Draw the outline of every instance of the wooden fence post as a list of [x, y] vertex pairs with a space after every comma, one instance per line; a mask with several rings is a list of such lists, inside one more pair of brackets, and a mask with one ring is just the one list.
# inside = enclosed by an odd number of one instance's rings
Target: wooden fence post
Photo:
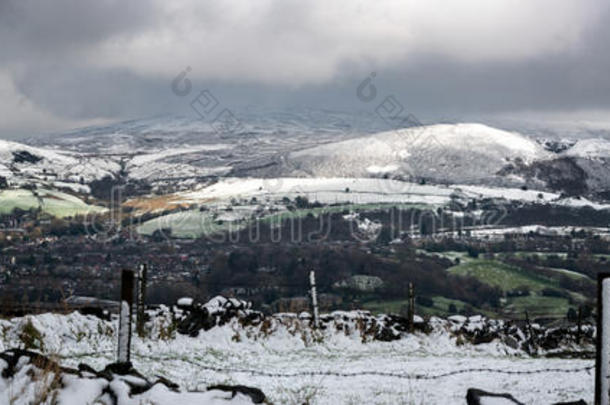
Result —
[[310, 277], [311, 295], [313, 310], [313, 324], [316, 329], [319, 327], [319, 315], [318, 308], [317, 295], [315, 277], [315, 273], [314, 271], [310, 271]]
[[117, 362], [122, 363], [126, 363], [130, 361], [131, 327], [133, 301], [134, 283], [134, 275], [133, 271], [124, 269], [121, 275], [121, 294], [119, 318], [118, 341], [118, 345]]
[[409, 282], [408, 291], [408, 318], [409, 332], [412, 333], [414, 332], [414, 322], [415, 308], [414, 287], [412, 282]]
[[529, 316], [528, 311], [525, 311], [525, 319], [527, 328], [529, 344], [528, 350], [529, 350], [531, 354], [537, 345], [537, 340], [535, 337], [533, 329], [530, 320]]
[[147, 265], [143, 263], [140, 265], [138, 273], [138, 283], [137, 306], [137, 314], [136, 329], [139, 337], [144, 337], [144, 324], [146, 293], [147, 271]]
[[583, 306], [579, 305], [577, 315], [577, 344], [580, 344], [582, 331], [582, 307]]
[[597, 313], [597, 339], [595, 385], [595, 405], [610, 405], [610, 273], [598, 273]]

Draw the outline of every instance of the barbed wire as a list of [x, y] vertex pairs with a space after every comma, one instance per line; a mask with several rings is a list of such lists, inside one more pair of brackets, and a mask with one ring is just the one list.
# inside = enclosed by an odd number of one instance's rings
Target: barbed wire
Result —
[[[471, 368], [461, 369], [435, 374], [414, 374], [402, 372], [380, 371], [376, 370], [352, 372], [343, 372], [328, 370], [312, 370], [288, 373], [276, 372], [271, 372], [253, 369], [225, 367], [208, 365], [183, 357], [155, 356], [132, 352], [132, 357], [162, 362], [169, 361], [181, 361], [197, 367], [201, 370], [227, 374], [247, 374], [255, 376], [274, 378], [319, 377], [334, 377], [347, 378], [363, 376], [375, 376], [414, 380], [435, 380], [457, 375], [476, 373], [488, 373], [508, 375], [529, 375], [547, 373], [574, 373], [589, 372], [595, 369], [595, 365], [572, 368], [542, 368], [531, 370], [513, 370], [489, 368]], [[74, 359], [88, 357], [106, 357], [114, 350], [104, 350], [100, 351], [57, 355], [55, 356], [62, 359]]]
[[462, 369], [436, 374], [415, 374], [395, 372], [376, 371], [342, 372], [327, 370], [313, 370], [289, 373], [274, 372], [270, 372], [252, 369], [220, 367], [216, 366], [205, 365], [189, 359], [183, 358], [173, 358], [158, 356], [150, 356], [132, 352], [132, 356], [157, 361], [165, 361], [169, 360], [186, 362], [197, 367], [202, 370], [228, 374], [248, 374], [254, 376], [277, 378], [316, 377], [335, 377], [346, 378], [364, 376], [371, 376], [388, 377], [411, 380], [435, 380], [457, 375], [473, 373], [489, 373], [509, 375], [528, 375], [546, 373], [575, 373], [588, 372], [595, 369], [595, 365], [570, 369], [558, 368], [546, 368], [531, 370], [513, 370], [486, 368], [476, 368]]

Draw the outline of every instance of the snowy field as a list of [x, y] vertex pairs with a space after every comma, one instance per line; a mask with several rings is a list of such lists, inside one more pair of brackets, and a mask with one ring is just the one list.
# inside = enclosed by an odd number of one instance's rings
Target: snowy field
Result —
[[[477, 388], [497, 392], [509, 392], [525, 404], [547, 404], [581, 398], [590, 401], [593, 395], [594, 371], [561, 372], [543, 371], [531, 374], [505, 374], [509, 371], [528, 372], [549, 368], [567, 370], [581, 369], [594, 365], [592, 360], [530, 358], [498, 342], [476, 345], [456, 345], [455, 338], [445, 333], [415, 334], [394, 342], [362, 341], [358, 335], [327, 331], [316, 337], [307, 331], [288, 328], [278, 328], [266, 336], [232, 322], [201, 333], [196, 338], [175, 334], [168, 339], [160, 338], [164, 325], [154, 325], [152, 338], [141, 339], [134, 337], [132, 359], [136, 368], [146, 376], [165, 376], [187, 390], [204, 390], [207, 386], [218, 383], [247, 385], [261, 388], [273, 404], [464, 404], [467, 388]], [[81, 361], [99, 369], [115, 359], [115, 323], [74, 313], [66, 316], [47, 314], [29, 318], [36, 329], [42, 333], [43, 352], [58, 355], [63, 365], [76, 367]], [[18, 346], [24, 325], [28, 323], [28, 318], [18, 318], [0, 322], [1, 333], [0, 350]], [[503, 373], [477, 371], [431, 379], [413, 379], [417, 376], [429, 377], [472, 368], [485, 368], [497, 370]], [[311, 372], [364, 373], [354, 376], [287, 376], [285, 375]], [[374, 373], [398, 373], [408, 378], [374, 375]]]
[[[167, 205], [203, 205], [210, 210], [203, 212], [198, 209], [163, 215], [143, 223], [137, 228], [140, 234], [151, 235], [157, 230], [172, 228], [172, 236], [190, 238], [222, 231], [235, 231], [243, 228], [254, 217], [280, 220], [283, 214], [288, 214], [285, 199], [307, 198], [311, 202], [337, 206], [344, 205], [341, 210], [348, 209], [357, 211], [372, 210], [393, 206], [420, 207], [432, 209], [448, 206], [452, 199], [457, 199], [463, 203], [476, 199], [500, 199], [506, 202], [515, 201], [576, 207], [588, 206], [598, 210], [610, 209], [610, 205], [591, 202], [584, 198], [563, 198], [556, 193], [510, 188], [463, 185], [425, 185], [389, 179], [375, 178], [241, 178], [229, 177], [196, 190], [172, 194], [167, 200]], [[481, 235], [496, 234], [501, 236], [512, 230], [500, 229], [495, 230], [481, 229]], [[464, 216], [464, 211], [453, 211], [455, 216]], [[150, 210], [159, 211], [167, 207], [162, 205]], [[337, 208], [331, 207], [324, 212], [330, 212]], [[324, 211], [312, 212], [316, 216]], [[301, 211], [303, 216], [311, 211]], [[146, 206], [146, 200], [142, 200], [142, 205]]]
[[259, 199], [278, 200], [284, 197], [294, 198], [299, 195], [305, 196], [310, 200], [326, 204], [343, 203], [363, 204], [370, 203], [398, 203], [427, 204], [434, 206], [447, 204], [453, 196], [469, 199], [476, 198], [493, 198], [533, 203], [546, 203], [575, 207], [589, 206], [597, 210], [610, 209], [610, 205], [594, 203], [584, 198], [561, 198], [560, 194], [535, 190], [523, 190], [519, 188], [494, 187], [467, 185], [425, 185], [390, 179], [376, 178], [341, 178], [337, 177], [319, 178], [232, 178], [228, 177], [218, 182], [195, 191], [176, 194], [176, 201], [186, 203], [198, 203], [202, 201], [226, 202], [233, 198], [244, 199], [255, 197]]
[[533, 375], [510, 375], [481, 372], [462, 374], [429, 380], [416, 380], [368, 375], [350, 377], [310, 376], [287, 378], [253, 376], [246, 373], [227, 373], [202, 370], [198, 365], [258, 370], [273, 373], [297, 373], [305, 371], [368, 372], [390, 372], [433, 376], [459, 370], [475, 368], [491, 368], [500, 370], [527, 371], [549, 368], [571, 369], [589, 366], [593, 361], [573, 360], [519, 359], [480, 354], [472, 355], [447, 355], [423, 353], [407, 342], [393, 343], [371, 343], [358, 348], [351, 347], [339, 348], [322, 345], [309, 348], [295, 348], [291, 350], [281, 350], [269, 345], [257, 345], [229, 342], [221, 346], [197, 342], [195, 348], [190, 341], [184, 343], [185, 350], [176, 352], [174, 348], [152, 355], [139, 351], [134, 362], [137, 368], [147, 375], [164, 375], [174, 381], [182, 381], [189, 390], [200, 390], [213, 383], [242, 384], [259, 387], [277, 404], [303, 404], [309, 397], [314, 404], [463, 404], [467, 390], [474, 387], [495, 392], [512, 392], [516, 398], [529, 404], [539, 404], [581, 398], [593, 398], [593, 374], [588, 372], [570, 373], [543, 372]]

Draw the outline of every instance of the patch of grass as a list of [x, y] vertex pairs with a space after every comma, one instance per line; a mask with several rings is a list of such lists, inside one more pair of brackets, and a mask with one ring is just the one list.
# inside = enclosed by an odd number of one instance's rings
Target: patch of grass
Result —
[[498, 287], [504, 291], [509, 291], [523, 286], [527, 286], [534, 291], [539, 291], [547, 287], [556, 287], [556, 282], [524, 270], [518, 267], [513, 266], [494, 260], [477, 259], [470, 262], [451, 267], [448, 270], [451, 274], [465, 276], [472, 276], [489, 285]]
[[416, 304], [417, 313], [426, 316], [426, 315], [433, 316], [431, 315], [445, 317], [453, 314], [449, 312], [449, 307], [452, 303], [455, 306], [458, 312], [464, 309], [468, 304], [462, 301], [439, 296], [432, 297], [433, 303], [433, 307], [427, 307]]
[[24, 345], [24, 349], [33, 349], [41, 351], [44, 351], [44, 347], [43, 336], [39, 330], [35, 327], [30, 319], [28, 319], [21, 329], [19, 336], [19, 338]]
[[[446, 317], [453, 314], [449, 312], [449, 306], [453, 304], [459, 312], [469, 305], [462, 301], [448, 298], [441, 296], [432, 296], [433, 306], [429, 307], [417, 304], [415, 306], [415, 313], [420, 316], [433, 316]], [[406, 309], [408, 306], [408, 299], [403, 300], [396, 300], [380, 301], [380, 300], [365, 302], [362, 305], [363, 308], [370, 311], [374, 314], [388, 313], [402, 314], [406, 314]], [[497, 317], [498, 314], [491, 311], [470, 306], [474, 313], [485, 315], [491, 317]]]
[[102, 212], [106, 210], [105, 208], [86, 204], [86, 203], [78, 198], [66, 193], [42, 189], [37, 189], [37, 197], [32, 191], [23, 189], [0, 190], [0, 214], [10, 214], [16, 207], [23, 210], [36, 209], [40, 208], [44, 212], [56, 217], [67, 217]]
[[567, 269], [557, 268], [545, 267], [545, 269], [555, 272], [559, 277], [564, 276], [566, 276], [570, 278], [578, 280], [585, 279], [592, 281], [587, 275], [580, 273]]
[[367, 310], [375, 314], [385, 313], [386, 314], [391, 313], [400, 314], [402, 308], [408, 306], [408, 300], [407, 299], [403, 300], [389, 300], [385, 301], [379, 300], [364, 302], [362, 305], [363, 309]]
[[530, 317], [565, 317], [569, 307], [569, 302], [566, 298], [542, 296], [540, 295], [532, 295], [524, 297], [518, 297], [510, 298], [504, 308], [504, 312], [508, 314], [513, 314], [517, 316], [524, 316], [525, 311], [528, 311]]
[[152, 235], [155, 231], [165, 229], [171, 229], [171, 236], [181, 238], [196, 238], [205, 235], [209, 235], [223, 231], [227, 231], [231, 230], [235, 231], [240, 229], [245, 225], [241, 224], [228, 222], [218, 223], [210, 212], [201, 212], [198, 210], [187, 211], [174, 213], [155, 218], [145, 222], [137, 228], [138, 233], [145, 235]]
[[306, 385], [294, 388], [280, 387], [276, 401], [277, 403], [305, 405], [312, 405], [317, 402], [316, 398], [320, 397], [324, 390], [321, 384], [312, 384], [310, 385]]

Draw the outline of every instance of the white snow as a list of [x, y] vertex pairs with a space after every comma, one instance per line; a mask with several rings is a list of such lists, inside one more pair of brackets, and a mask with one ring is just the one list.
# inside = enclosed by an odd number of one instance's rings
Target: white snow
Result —
[[395, 164], [390, 164], [392, 165], [380, 166], [373, 165], [366, 168], [366, 171], [373, 174], [380, 174], [387, 173], [395, 171], [399, 169], [399, 166]]
[[231, 145], [223, 144], [210, 144], [208, 145], [196, 145], [190, 146], [186, 145], [183, 147], [175, 147], [154, 152], [148, 151], [146, 153], [140, 154], [132, 158], [129, 162], [128, 168], [134, 166], [140, 166], [151, 163], [155, 161], [186, 154], [207, 151], [213, 151], [226, 149]]
[[372, 178], [276, 178], [272, 179], [250, 178], [225, 178], [211, 185], [202, 187], [198, 190], [180, 193], [176, 197], [179, 202], [196, 203], [214, 201], [226, 203], [232, 199], [248, 199], [255, 197], [260, 200], [266, 198], [277, 201], [285, 197], [294, 198], [299, 195], [307, 197], [311, 202], [316, 201], [329, 204], [336, 203], [352, 203], [356, 204], [377, 203], [403, 203], [443, 205], [449, 202], [451, 195], [457, 195], [463, 198], [494, 198], [515, 201], [547, 203], [577, 207], [589, 206], [595, 209], [610, 209], [610, 204], [595, 203], [584, 198], [560, 198], [560, 194], [556, 193], [527, 189], [457, 184], [448, 186], [438, 185], [426, 185], [390, 179]]
[[560, 194], [535, 190], [525, 190], [518, 188], [493, 187], [469, 185], [456, 185], [455, 188], [463, 192], [468, 196], [482, 198], [503, 198], [510, 201], [543, 202], [548, 202], [558, 198]]
[[280, 200], [284, 197], [294, 198], [299, 195], [307, 197], [311, 201], [317, 201], [323, 203], [349, 202], [356, 203], [373, 203], [394, 202], [432, 204], [442, 204], [449, 201], [449, 197], [453, 190], [449, 187], [416, 184], [388, 179], [356, 178], [277, 178], [273, 179], [251, 178], [224, 178], [223, 180], [195, 191], [180, 193], [179, 200], [189, 203], [213, 200], [228, 202], [233, 198], [249, 199], [253, 197], [268, 197], [273, 200]]
[[535, 141], [518, 133], [504, 131], [480, 124], [463, 123], [424, 126], [379, 133], [358, 138], [321, 145], [291, 153], [287, 159], [294, 173], [305, 173], [310, 176], [321, 177], [329, 176], [362, 177], [371, 174], [390, 172], [407, 177], [428, 177], [444, 180], [450, 179], [454, 182], [468, 182], [478, 179], [490, 178], [509, 162], [518, 158], [525, 162], [547, 158], [551, 155]]
[[[467, 389], [472, 387], [494, 392], [509, 392], [526, 404], [551, 403], [582, 398], [589, 402], [593, 394], [593, 374], [585, 371], [564, 373], [541, 372], [529, 375], [512, 375], [476, 372], [430, 380], [411, 380], [367, 375], [348, 377], [320, 376], [304, 376], [289, 378], [271, 377], [236, 371], [247, 369], [276, 373], [290, 373], [311, 371], [362, 372], [376, 371], [428, 375], [435, 375], [452, 371], [475, 368], [489, 368], [505, 371], [529, 371], [547, 368], [573, 369], [593, 365], [591, 360], [549, 358], [531, 358], [519, 353], [496, 341], [475, 346], [468, 344], [458, 346], [442, 320], [431, 319], [434, 330], [430, 335], [416, 333], [394, 342], [362, 341], [360, 334], [323, 329], [321, 339], [300, 328], [293, 313], [272, 322], [267, 335], [240, 326], [237, 321], [203, 332], [196, 338], [178, 335], [168, 340], [158, 339], [158, 325], [149, 325], [152, 338], [133, 337], [132, 358], [135, 367], [146, 376], [160, 375], [177, 382], [186, 390], [202, 390], [215, 383], [244, 384], [262, 389], [274, 404], [302, 404], [308, 396], [313, 405], [331, 405], [366, 403], [463, 404]], [[61, 356], [63, 365], [74, 367], [83, 361], [98, 370], [114, 359], [116, 321], [108, 322], [89, 316], [74, 313], [67, 315], [46, 314], [28, 317], [44, 337], [46, 351]], [[12, 320], [0, 320], [0, 326], [5, 332], [0, 337], [0, 351], [19, 344], [19, 331], [26, 318], [16, 318]], [[467, 322], [476, 328], [477, 318], [455, 318], [455, 329]], [[339, 320], [349, 319], [352, 313], [338, 311], [330, 315]], [[209, 370], [204, 367], [218, 367], [234, 370], [223, 372]], [[178, 397], [168, 397], [168, 401], [158, 403], [173, 403]], [[227, 301], [218, 299], [213, 306], [223, 305]], [[357, 325], [346, 320], [347, 325]], [[21, 388], [16, 383], [12, 389]]]
[[610, 209], [610, 204], [606, 204], [593, 202], [583, 197], [576, 198], [572, 197], [569, 197], [558, 200], [554, 202], [555, 204], [573, 207], [590, 207], [596, 210], [601, 210]]
[[592, 139], [585, 139], [577, 141], [575, 145], [563, 152], [565, 155], [577, 157], [589, 158], [610, 157], [610, 141], [600, 138], [594, 138]]
[[[0, 140], [0, 159], [3, 163], [0, 172], [10, 172], [9, 180], [23, 180], [28, 177], [32, 177], [40, 179], [51, 178], [64, 182], [77, 183], [82, 179], [87, 182], [107, 176], [112, 176], [121, 169], [119, 163], [110, 158], [91, 156], [65, 151], [58, 151], [35, 147], [15, 142]], [[26, 162], [18, 163], [13, 162], [13, 153], [22, 152], [22, 150], [42, 159], [35, 163]]]
[[193, 299], [189, 297], [183, 297], [179, 299], [178, 298], [177, 305], [180, 306], [191, 306], [193, 303]]
[[[525, 225], [527, 226], [509, 227], [493, 226], [477, 228], [473, 228], [465, 227], [464, 230], [468, 231], [471, 237], [480, 238], [504, 239], [504, 235], [508, 234], [525, 235], [532, 233], [550, 236], [565, 236], [570, 235], [574, 232], [583, 231], [597, 235], [605, 239], [610, 238], [610, 228], [606, 227], [582, 227], [558, 226]], [[440, 231], [439, 236], [445, 234]]]

